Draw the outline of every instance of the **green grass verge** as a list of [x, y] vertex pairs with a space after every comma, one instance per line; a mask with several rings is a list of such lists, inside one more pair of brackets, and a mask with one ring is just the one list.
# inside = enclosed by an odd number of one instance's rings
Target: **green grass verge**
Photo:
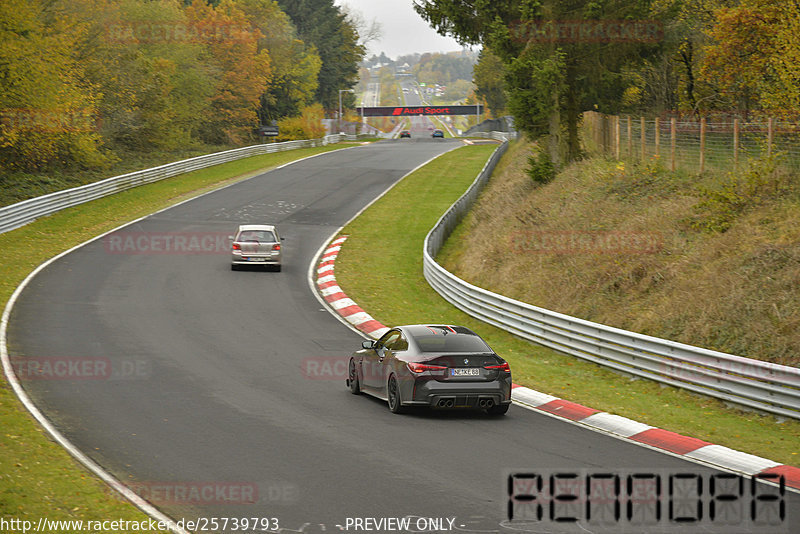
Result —
[[[449, 206], [467, 189], [496, 145], [473, 145], [448, 153], [407, 177], [342, 231], [350, 236], [337, 258], [336, 275], [342, 290], [377, 320], [387, 325], [439, 322], [461, 324], [478, 332], [496, 351], [510, 362], [515, 383], [621, 416], [791, 465], [799, 463], [800, 421], [779, 422], [773, 417], [728, 408], [721, 402], [649, 381], [631, 379], [580, 359], [555, 352], [520, 339], [458, 311], [432, 290], [423, 277], [421, 252], [425, 235]], [[447, 243], [447, 247], [458, 247], [459, 240], [470, 239], [459, 227]]]
[[161, 150], [157, 152], [115, 149], [112, 163], [99, 168], [61, 167], [57, 165], [33, 172], [17, 171], [4, 171], [0, 177], [0, 206], [4, 206], [50, 193], [91, 183], [113, 176], [120, 175], [142, 169], [151, 168], [172, 162], [212, 153], [233, 149], [241, 146], [216, 146], [197, 143], [191, 145], [178, 147], [171, 150]]
[[[35, 267], [56, 254], [127, 222], [202, 193], [255, 175], [261, 172], [300, 158], [350, 146], [347, 142], [318, 148], [300, 149], [248, 158], [196, 171], [137, 188], [62, 211], [0, 236], [0, 304], [3, 309], [14, 290]], [[142, 521], [146, 516], [77, 464], [61, 447], [52, 441], [22, 406], [4, 378], [0, 378], [0, 518], [36, 521], [42, 516], [54, 520], [115, 520]]]

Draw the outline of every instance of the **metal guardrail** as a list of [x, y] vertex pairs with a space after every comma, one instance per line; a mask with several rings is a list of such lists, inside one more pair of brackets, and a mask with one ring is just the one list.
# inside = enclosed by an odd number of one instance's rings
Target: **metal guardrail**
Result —
[[506, 141], [518, 138], [517, 137], [517, 132], [502, 132], [495, 131], [491, 132], [477, 132], [466, 134], [462, 134], [462, 137], [471, 137], [488, 138], [493, 139], [499, 141]]
[[0, 234], [22, 226], [42, 217], [70, 207], [142, 185], [157, 181], [184, 173], [247, 157], [295, 149], [322, 146], [348, 140], [355, 140], [358, 136], [338, 134], [319, 139], [255, 145], [196, 157], [118, 176], [78, 187], [52, 193], [6, 206], [0, 208]]
[[434, 259], [449, 235], [471, 207], [508, 145], [505, 141], [494, 153], [467, 192], [454, 203], [426, 236], [423, 252], [423, 269], [426, 280], [441, 296], [466, 313], [518, 336], [561, 352], [573, 355], [624, 373], [653, 380], [717, 398], [724, 401], [785, 417], [800, 419], [800, 369], [705, 349], [606, 326], [544, 309], [491, 292], [468, 283], [444, 269]]

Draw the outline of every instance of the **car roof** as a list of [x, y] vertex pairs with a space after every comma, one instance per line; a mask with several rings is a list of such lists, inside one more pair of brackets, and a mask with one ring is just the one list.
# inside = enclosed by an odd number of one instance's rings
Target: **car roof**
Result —
[[273, 225], [249, 224], [245, 225], [239, 225], [239, 231], [262, 230], [271, 231], [275, 231], [275, 226]]
[[477, 334], [468, 328], [459, 325], [439, 324], [432, 324], [422, 324], [397, 326], [397, 328], [402, 329], [413, 336], [436, 334], [442, 332], [442, 328], [446, 330], [448, 334], [465, 335], [470, 335], [477, 336]]

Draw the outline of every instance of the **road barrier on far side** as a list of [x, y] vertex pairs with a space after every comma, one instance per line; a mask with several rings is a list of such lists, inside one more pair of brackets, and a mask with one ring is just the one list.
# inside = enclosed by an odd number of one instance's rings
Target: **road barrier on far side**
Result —
[[321, 146], [346, 141], [356, 140], [357, 136], [340, 134], [334, 134], [319, 139], [291, 141], [279, 143], [261, 144], [196, 157], [114, 177], [78, 187], [55, 192], [0, 208], [0, 234], [20, 227], [37, 219], [80, 204], [142, 185], [172, 177], [177, 175], [252, 156], [297, 149]]

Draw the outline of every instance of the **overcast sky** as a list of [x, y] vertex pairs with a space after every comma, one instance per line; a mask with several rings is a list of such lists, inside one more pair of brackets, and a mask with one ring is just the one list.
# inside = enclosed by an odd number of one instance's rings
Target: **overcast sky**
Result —
[[382, 32], [381, 40], [368, 43], [368, 49], [367, 58], [384, 51], [388, 57], [394, 59], [402, 55], [413, 53], [457, 51], [463, 49], [453, 38], [439, 36], [414, 10], [412, 6], [412, 0], [335, 0], [335, 4], [342, 6], [347, 5], [360, 12], [365, 20], [370, 21], [374, 19], [380, 23]]

